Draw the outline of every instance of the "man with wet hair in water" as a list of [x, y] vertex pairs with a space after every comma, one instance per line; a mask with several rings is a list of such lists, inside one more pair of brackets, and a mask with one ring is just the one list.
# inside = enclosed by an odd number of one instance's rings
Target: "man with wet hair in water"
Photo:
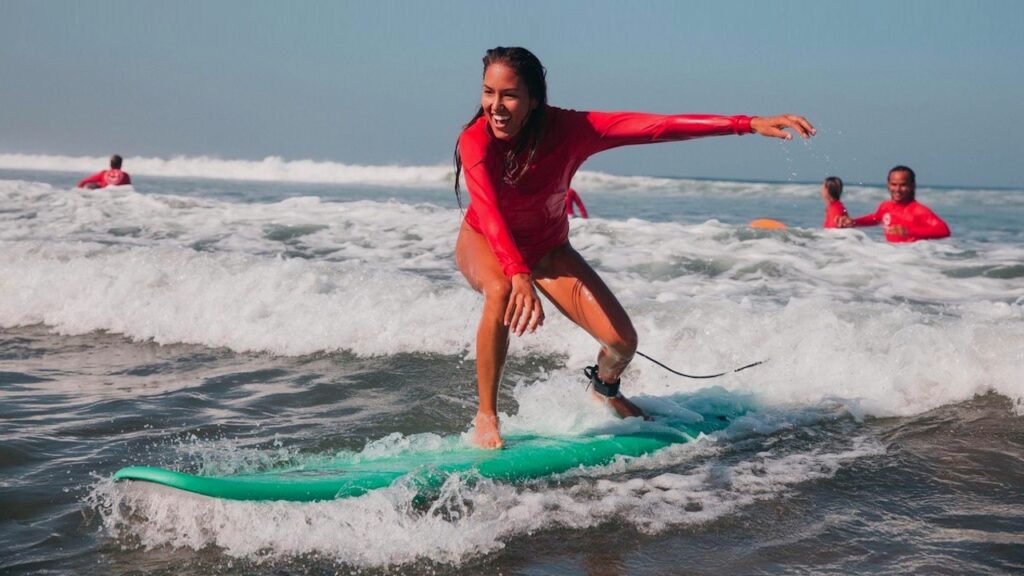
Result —
[[131, 178], [127, 173], [121, 170], [123, 160], [120, 155], [115, 154], [110, 157], [110, 169], [101, 171], [83, 179], [77, 185], [78, 188], [86, 188], [90, 189], [103, 188], [109, 186], [131, 185]]
[[926, 206], [915, 199], [916, 179], [914, 171], [907, 166], [897, 165], [889, 171], [887, 185], [891, 199], [881, 203], [875, 213], [866, 215], [853, 219], [847, 217], [839, 219], [839, 226], [844, 228], [883, 225], [886, 240], [893, 243], [912, 242], [919, 240], [945, 238], [950, 236], [950, 230], [947, 224]]

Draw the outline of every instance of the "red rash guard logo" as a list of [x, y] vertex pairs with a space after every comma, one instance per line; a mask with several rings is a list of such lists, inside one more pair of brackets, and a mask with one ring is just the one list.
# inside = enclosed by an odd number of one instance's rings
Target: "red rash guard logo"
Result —
[[107, 172], [106, 176], [106, 180], [108, 185], [116, 186], [121, 184], [124, 179], [124, 174], [121, 170], [113, 169]]
[[882, 222], [884, 226], [890, 226], [891, 222], [891, 214], [886, 213], [883, 217]]

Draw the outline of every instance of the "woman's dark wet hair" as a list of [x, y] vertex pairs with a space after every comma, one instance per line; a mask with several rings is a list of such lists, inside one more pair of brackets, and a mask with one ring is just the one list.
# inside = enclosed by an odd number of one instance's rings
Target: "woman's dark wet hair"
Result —
[[831, 175], [824, 180], [824, 185], [829, 195], [832, 199], [837, 201], [840, 199], [843, 189], [843, 183], [841, 179]]
[[[530, 113], [522, 130], [522, 135], [519, 139], [515, 153], [519, 153], [529, 145], [536, 146], [542, 134], [547, 103], [546, 70], [537, 57], [527, 49], [520, 47], [497, 47], [487, 51], [483, 58], [484, 74], [490, 65], [500, 63], [509, 67], [522, 79], [527, 88], [529, 97], [535, 101], [537, 105]], [[457, 143], [454, 154], [455, 176], [454, 188], [457, 200], [461, 209], [460, 178], [462, 163]], [[482, 105], [462, 130], [465, 130], [478, 120], [484, 113]]]

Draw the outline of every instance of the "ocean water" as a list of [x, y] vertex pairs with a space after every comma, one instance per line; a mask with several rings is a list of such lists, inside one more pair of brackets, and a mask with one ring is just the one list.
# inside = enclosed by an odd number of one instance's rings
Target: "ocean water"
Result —
[[[476, 407], [473, 342], [481, 300], [463, 281], [451, 257], [461, 214], [452, 196], [450, 167], [355, 166], [314, 161], [228, 161], [206, 158], [127, 158], [136, 187], [78, 191], [77, 179], [102, 167], [105, 159], [0, 154], [0, 573], [19, 574], [1000, 574], [1024, 572], [1024, 190], [931, 187], [922, 173], [918, 196], [951, 224], [952, 239], [903, 245], [886, 244], [879, 229], [825, 231], [818, 183], [729, 182], [580, 173], [574, 182], [593, 218], [571, 221], [571, 241], [619, 296], [640, 332], [640, 350], [681, 371], [707, 374], [768, 358], [762, 366], [709, 381], [683, 379], [638, 357], [624, 376], [624, 392], [655, 413], [674, 398], [746, 401], [756, 408], [723, 431], [644, 457], [518, 485], [454, 476], [425, 502], [401, 483], [359, 498], [310, 504], [226, 502], [110, 479], [119, 467], [141, 464], [209, 474], [243, 473], [348, 452], [389, 453], [466, 432]], [[588, 398], [580, 370], [596, 356], [596, 344], [548, 306], [548, 322], [538, 333], [513, 340], [499, 401], [507, 429], [545, 434], [580, 434], [615, 419]], [[848, 186], [843, 200], [853, 214], [867, 213], [888, 195], [881, 186]], [[788, 222], [786, 231], [757, 231], [745, 225], [759, 216]]]

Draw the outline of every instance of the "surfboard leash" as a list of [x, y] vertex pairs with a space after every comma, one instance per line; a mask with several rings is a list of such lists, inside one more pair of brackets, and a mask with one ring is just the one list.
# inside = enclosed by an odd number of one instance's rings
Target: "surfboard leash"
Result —
[[763, 364], [768, 361], [767, 359], [751, 363], [741, 367], [728, 371], [715, 374], [705, 375], [691, 375], [675, 370], [653, 358], [637, 350], [636, 354], [648, 360], [666, 370], [674, 374], [684, 377], [694, 379], [707, 379], [720, 377], [732, 373], [738, 372]]

